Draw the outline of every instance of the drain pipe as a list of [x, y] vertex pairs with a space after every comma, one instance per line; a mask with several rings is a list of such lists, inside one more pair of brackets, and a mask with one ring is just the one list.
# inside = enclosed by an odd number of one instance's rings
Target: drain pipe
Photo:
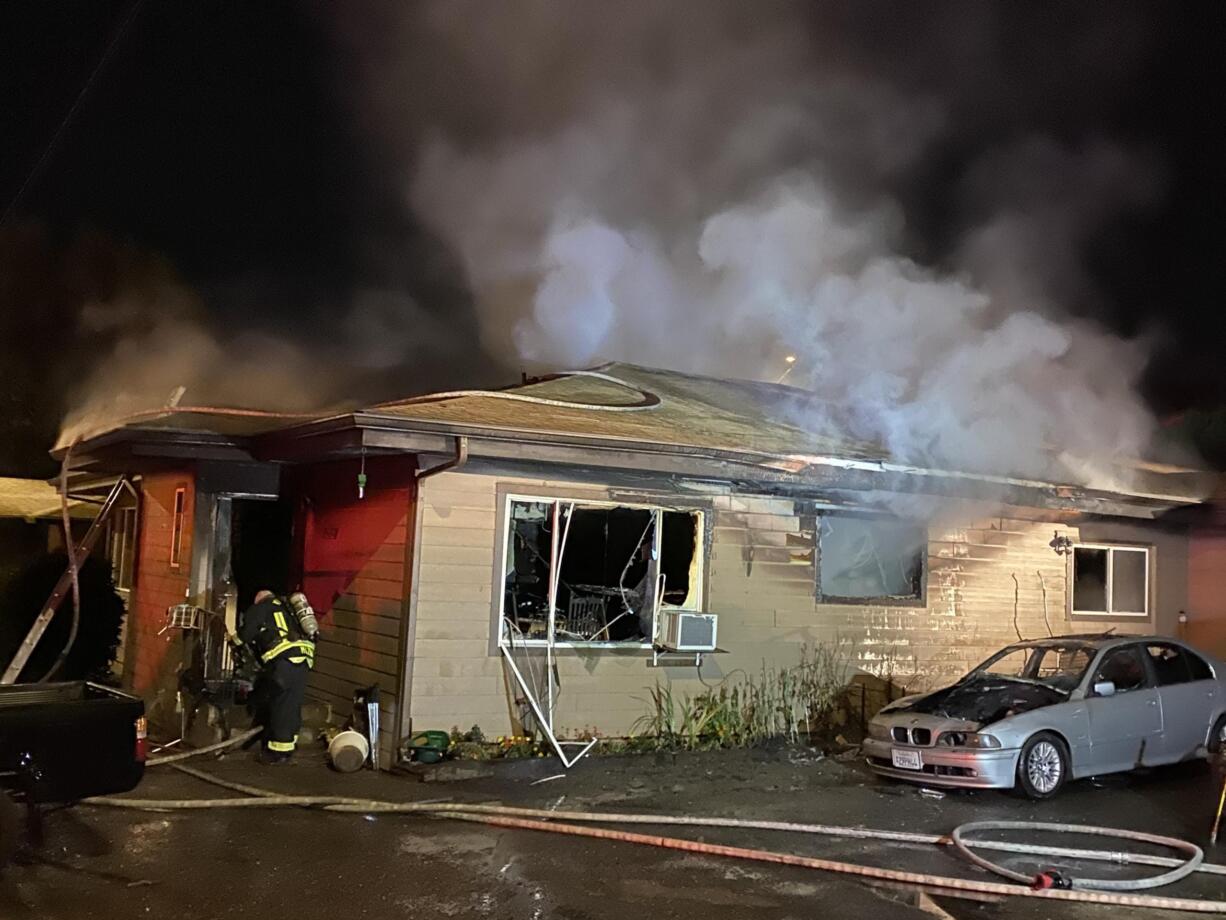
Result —
[[457, 469], [465, 465], [468, 461], [469, 453], [468, 440], [467, 436], [454, 436], [454, 456], [447, 460], [433, 467], [415, 472], [415, 478], [417, 482], [447, 471]]

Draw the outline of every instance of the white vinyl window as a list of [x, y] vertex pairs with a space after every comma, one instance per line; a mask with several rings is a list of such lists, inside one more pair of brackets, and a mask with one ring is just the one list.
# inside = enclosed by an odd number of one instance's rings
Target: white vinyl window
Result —
[[1104, 544], [1075, 544], [1071, 559], [1071, 611], [1074, 616], [1149, 617], [1151, 551], [1150, 547]]
[[137, 509], [134, 505], [115, 509], [111, 518], [107, 554], [111, 566], [113, 582], [116, 589], [126, 597], [132, 587], [136, 549], [136, 535]]
[[503, 585], [499, 597], [499, 643], [514, 646], [548, 644], [551, 624], [555, 645], [593, 647], [651, 647], [660, 608], [702, 610], [704, 528], [702, 511], [652, 506], [508, 495], [504, 509]]
[[169, 559], [170, 567], [176, 569], [180, 568], [181, 564], [182, 542], [185, 518], [185, 498], [186, 490], [184, 486], [175, 490], [172, 517], [172, 525], [170, 551]]

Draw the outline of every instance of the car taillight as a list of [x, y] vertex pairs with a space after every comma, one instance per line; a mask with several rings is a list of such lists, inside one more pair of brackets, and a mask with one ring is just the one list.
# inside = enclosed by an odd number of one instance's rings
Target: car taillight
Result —
[[146, 717], [142, 716], [135, 720], [135, 742], [134, 757], [137, 762], [144, 762], [147, 757], [147, 721]]

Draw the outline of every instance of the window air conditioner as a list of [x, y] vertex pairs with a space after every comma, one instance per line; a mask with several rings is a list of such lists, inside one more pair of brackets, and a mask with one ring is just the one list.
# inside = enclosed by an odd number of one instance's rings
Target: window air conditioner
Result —
[[713, 614], [664, 609], [659, 612], [660, 630], [657, 643], [664, 650], [678, 652], [712, 652], [716, 649], [717, 616]]

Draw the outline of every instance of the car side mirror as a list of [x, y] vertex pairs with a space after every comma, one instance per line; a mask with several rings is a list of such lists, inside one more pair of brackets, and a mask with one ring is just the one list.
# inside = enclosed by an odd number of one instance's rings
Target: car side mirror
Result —
[[1117, 689], [1113, 681], [1101, 681], [1094, 684], [1093, 689], [1096, 696], [1105, 697], [1110, 697], [1115, 695]]

